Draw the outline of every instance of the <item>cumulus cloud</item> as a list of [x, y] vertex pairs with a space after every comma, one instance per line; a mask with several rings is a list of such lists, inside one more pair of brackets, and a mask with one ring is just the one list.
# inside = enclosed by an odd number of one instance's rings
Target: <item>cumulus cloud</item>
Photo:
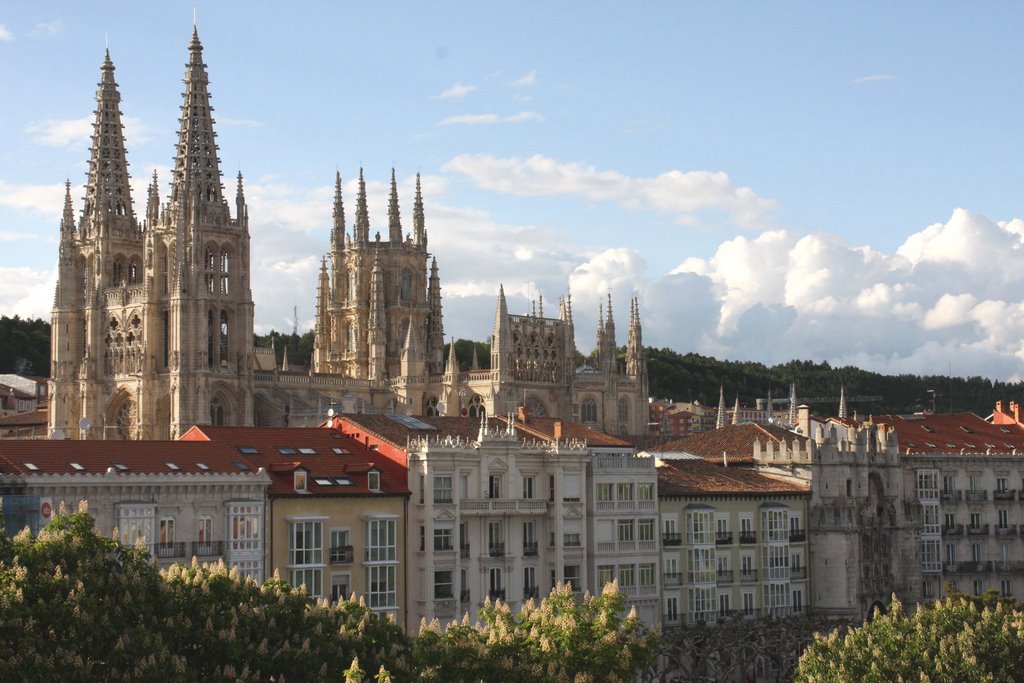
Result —
[[0, 42], [9, 42], [14, 40], [14, 35], [4, 24], [0, 23]]
[[537, 72], [535, 70], [527, 73], [511, 82], [510, 85], [514, 87], [528, 87], [536, 84], [536, 76]]
[[26, 267], [0, 267], [0, 278], [5, 284], [0, 290], [0, 313], [7, 315], [17, 314], [23, 317], [50, 319], [56, 282], [56, 269], [46, 270], [39, 270]]
[[535, 155], [525, 159], [515, 157], [503, 158], [485, 154], [462, 154], [449, 161], [443, 168], [447, 171], [463, 174], [481, 187], [502, 193], [523, 196], [577, 195], [590, 200], [616, 202], [629, 209], [656, 211], [675, 215], [677, 222], [691, 225], [702, 211], [715, 211], [728, 213], [735, 223], [742, 226], [755, 226], [777, 207], [776, 201], [760, 197], [749, 188], [735, 186], [725, 172], [671, 170], [652, 178], [632, 178], [615, 171], [605, 171], [578, 162], [563, 162], [541, 155]]
[[531, 111], [523, 111], [512, 115], [502, 116], [494, 113], [478, 114], [464, 114], [451, 116], [438, 121], [436, 125], [454, 125], [458, 124], [467, 125], [474, 125], [508, 123], [537, 122], [543, 121], [543, 116], [537, 112]]
[[[48, 119], [30, 124], [24, 129], [38, 142], [44, 145], [54, 147], [90, 146], [94, 120], [92, 116], [75, 119]], [[154, 129], [137, 117], [122, 116], [125, 141], [130, 156], [130, 146], [144, 144], [150, 141]]]
[[29, 35], [34, 38], [51, 38], [60, 34], [63, 29], [62, 21], [56, 20], [51, 22], [45, 22], [37, 24], [31, 31]]
[[65, 187], [63, 183], [47, 185], [17, 184], [0, 180], [0, 205], [16, 209], [31, 211], [51, 217], [59, 217], [63, 209]]
[[466, 85], [459, 83], [455, 83], [455, 84], [433, 97], [433, 99], [456, 99], [461, 98], [477, 89], [476, 86], [470, 85]]

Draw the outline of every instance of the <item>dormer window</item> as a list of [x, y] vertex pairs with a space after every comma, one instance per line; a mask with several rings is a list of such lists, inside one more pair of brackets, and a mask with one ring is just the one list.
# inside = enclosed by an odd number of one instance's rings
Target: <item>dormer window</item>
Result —
[[367, 485], [369, 491], [380, 491], [380, 472], [376, 470], [370, 470], [368, 473]]
[[298, 468], [293, 474], [293, 478], [294, 488], [296, 492], [307, 492], [307, 471]]

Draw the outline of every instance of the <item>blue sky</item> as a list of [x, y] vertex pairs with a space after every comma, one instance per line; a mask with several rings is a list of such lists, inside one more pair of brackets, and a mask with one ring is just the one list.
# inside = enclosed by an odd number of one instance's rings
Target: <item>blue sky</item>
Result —
[[486, 339], [499, 283], [504, 284], [513, 311], [525, 312], [540, 295], [553, 314], [558, 296], [572, 291], [580, 350], [592, 349], [598, 302], [612, 290], [623, 343], [628, 295], [639, 295], [646, 344], [770, 363], [801, 357], [892, 372], [978, 374], [1004, 379], [1024, 377], [1024, 307], [1021, 303], [1024, 175], [1020, 168], [1024, 5], [920, 3], [343, 3], [1, 3], [0, 8], [0, 278], [0, 313], [49, 316], [63, 180], [70, 177], [80, 211], [94, 97], [105, 40], [117, 69], [132, 174], [137, 188], [157, 169], [166, 195], [194, 6], [209, 68], [223, 172], [245, 174], [252, 229], [257, 330], [290, 329], [295, 305], [301, 330], [312, 324], [315, 273], [328, 241], [333, 174], [343, 173], [350, 224], [354, 181], [362, 164], [371, 188], [371, 224], [386, 226], [384, 192], [392, 165], [397, 169], [406, 228], [411, 227], [412, 177], [422, 172], [431, 249], [440, 263], [447, 335]]

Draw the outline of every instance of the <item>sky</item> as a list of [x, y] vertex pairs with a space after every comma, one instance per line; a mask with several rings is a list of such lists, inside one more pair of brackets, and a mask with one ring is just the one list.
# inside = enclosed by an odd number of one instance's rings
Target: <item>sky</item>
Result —
[[571, 292], [578, 348], [593, 349], [599, 306], [611, 293], [620, 344], [625, 344], [629, 297], [638, 296], [645, 345], [771, 364], [802, 358], [892, 373], [979, 375], [1002, 380], [1024, 379], [1024, 184], [1022, 3], [460, 2], [421, 3], [280, 2], [1, 2], [0, 16], [0, 314], [50, 317], [64, 180], [71, 179], [76, 211], [81, 212], [95, 94], [105, 44], [116, 67], [136, 212], [144, 214], [145, 186], [155, 169], [167, 198], [188, 45], [195, 15], [208, 69], [222, 169], [229, 191], [239, 170], [245, 178], [252, 237], [252, 285], [257, 333], [313, 326], [316, 273], [328, 245], [334, 172], [342, 176], [350, 228], [359, 168], [364, 168], [370, 197], [371, 232], [387, 227], [386, 192], [392, 166], [398, 178], [404, 227], [411, 231], [414, 176], [421, 172], [430, 249], [440, 265], [446, 336], [486, 340], [491, 331], [498, 287], [503, 284], [513, 314], [543, 303], [545, 315], [556, 315], [558, 298]]

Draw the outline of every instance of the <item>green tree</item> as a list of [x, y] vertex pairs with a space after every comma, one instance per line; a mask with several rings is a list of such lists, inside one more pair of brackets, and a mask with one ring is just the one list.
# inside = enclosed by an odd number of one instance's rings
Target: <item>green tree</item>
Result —
[[837, 630], [826, 636], [818, 636], [800, 659], [794, 680], [807, 682], [850, 681], [886, 682], [893, 681], [972, 681], [1011, 682], [1017, 680], [1024, 667], [1024, 614], [996, 601], [994, 608], [979, 608], [975, 601], [958, 597], [950, 597], [931, 606], [922, 605], [912, 614], [907, 614], [900, 603], [894, 599], [888, 614], [880, 614], [860, 628], [852, 628], [842, 637]]
[[481, 681], [540, 682], [633, 681], [639, 672], [651, 666], [661, 645], [659, 632], [646, 630], [633, 611], [623, 617], [625, 600], [615, 583], [607, 585], [601, 596], [586, 595], [581, 601], [567, 585], [560, 585], [537, 606], [530, 599], [516, 615], [502, 601], [492, 605], [488, 600], [480, 613], [480, 623], [471, 626], [467, 618], [460, 624], [451, 624], [443, 632], [436, 621], [423, 627], [416, 640], [414, 652], [415, 665], [420, 680], [469, 683]]

